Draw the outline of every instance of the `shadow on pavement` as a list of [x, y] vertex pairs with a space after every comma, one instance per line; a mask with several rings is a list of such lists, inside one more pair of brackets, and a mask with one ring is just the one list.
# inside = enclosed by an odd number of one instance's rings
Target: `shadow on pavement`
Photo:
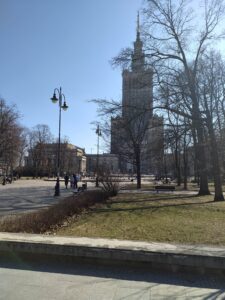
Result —
[[151, 265], [138, 265], [115, 263], [115, 264], [99, 261], [88, 260], [83, 258], [68, 258], [57, 256], [36, 255], [21, 253], [0, 253], [0, 268], [18, 269], [43, 272], [75, 275], [84, 276], [92, 276], [102, 278], [110, 278], [122, 280], [149, 282], [157, 284], [163, 284], [180, 286], [198, 288], [218, 289], [220, 294], [225, 292], [225, 274], [200, 274], [196, 272], [184, 271], [186, 272], [173, 272], [169, 270], [163, 270], [152, 268]]

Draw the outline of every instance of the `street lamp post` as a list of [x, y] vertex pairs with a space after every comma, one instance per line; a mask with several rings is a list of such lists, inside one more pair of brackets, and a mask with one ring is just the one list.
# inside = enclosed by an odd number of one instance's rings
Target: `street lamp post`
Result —
[[99, 185], [99, 179], [98, 175], [99, 171], [99, 138], [102, 134], [101, 133], [101, 128], [100, 130], [99, 126], [98, 124], [96, 131], [97, 137], [97, 154], [96, 169], [96, 187], [100, 186]]
[[[57, 161], [57, 179], [55, 187], [55, 196], [60, 196], [60, 152], [61, 134], [61, 110], [62, 108], [65, 112], [68, 108], [68, 107], [66, 103], [65, 96], [62, 92], [62, 88], [60, 87], [59, 89], [57, 88], [54, 89], [53, 97], [51, 99], [53, 103], [59, 103], [59, 129], [58, 142]], [[57, 99], [56, 93], [58, 94], [58, 98]], [[63, 104], [62, 102], [63, 100]]]

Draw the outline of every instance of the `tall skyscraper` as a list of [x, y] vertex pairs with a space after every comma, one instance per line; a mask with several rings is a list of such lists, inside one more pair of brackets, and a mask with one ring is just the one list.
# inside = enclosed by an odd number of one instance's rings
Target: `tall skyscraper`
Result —
[[132, 165], [135, 160], [135, 147], [139, 147], [141, 152], [141, 172], [144, 174], [160, 173], [160, 166], [156, 166], [161, 163], [155, 163], [163, 159], [162, 158], [163, 148], [163, 119], [153, 114], [153, 70], [146, 62], [145, 55], [143, 49], [143, 43], [140, 36], [140, 30], [139, 15], [138, 13], [137, 22], [136, 38], [132, 55], [130, 68], [123, 70], [122, 76], [123, 80], [122, 85], [122, 115], [116, 118], [112, 118], [111, 127], [111, 153], [120, 155], [120, 167], [121, 171], [127, 173], [134, 172], [135, 166]]
[[123, 79], [123, 83], [122, 90], [123, 91], [122, 98], [122, 116], [129, 116], [135, 113], [137, 109], [148, 111], [149, 115], [149, 118], [152, 117], [153, 99], [153, 85], [152, 81], [153, 77], [153, 72], [151, 68], [145, 64], [145, 55], [143, 51], [143, 42], [141, 41], [140, 34], [139, 15], [138, 13], [137, 23], [136, 40], [134, 43], [134, 48], [132, 56], [131, 64], [131, 68], [123, 71], [122, 75]]

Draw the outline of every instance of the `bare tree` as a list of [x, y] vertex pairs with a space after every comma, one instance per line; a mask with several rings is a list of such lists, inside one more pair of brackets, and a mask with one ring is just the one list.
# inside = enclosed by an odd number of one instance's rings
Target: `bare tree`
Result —
[[[166, 77], [176, 74], [178, 70], [182, 69], [185, 75], [186, 85], [186, 90], [191, 101], [190, 106], [191, 118], [193, 129], [196, 134], [196, 153], [200, 175], [200, 186], [199, 195], [209, 194], [207, 174], [206, 161], [204, 130], [204, 123], [202, 118], [198, 92], [197, 79], [200, 61], [203, 55], [206, 51], [210, 43], [222, 37], [222, 34], [216, 34], [216, 29], [224, 13], [224, 5], [222, 0], [204, 1], [204, 9], [203, 22], [197, 26], [194, 22], [194, 17], [193, 11], [189, 7], [189, 1], [183, 0], [178, 1], [168, 0], [146, 0], [147, 4], [144, 13], [146, 18], [144, 35], [146, 42], [146, 52], [148, 56], [158, 73], [158, 82], [162, 83]], [[174, 112], [180, 113], [176, 107], [171, 107]], [[165, 109], [172, 109], [169, 105]], [[195, 21], [200, 21], [198, 17]]]
[[198, 77], [198, 81], [200, 104], [202, 107], [202, 113], [204, 117], [207, 130], [209, 146], [211, 155], [212, 171], [214, 180], [215, 190], [215, 200], [218, 201], [224, 200], [223, 192], [222, 189], [221, 172], [218, 141], [219, 133], [222, 128], [221, 120], [219, 116], [218, 105], [221, 99], [222, 94], [220, 81], [221, 73], [221, 56], [211, 51], [211, 53], [205, 57], [201, 62], [199, 67], [201, 71]]
[[0, 157], [1, 163], [4, 167], [6, 173], [12, 172], [15, 167], [17, 166], [19, 157], [19, 153], [18, 149], [21, 143], [21, 136], [22, 128], [19, 123], [19, 113], [14, 105], [10, 106], [6, 104], [6, 102], [2, 99], [0, 99]]
[[124, 159], [126, 161], [135, 166], [135, 168], [137, 179], [137, 189], [141, 188], [141, 166], [144, 160], [146, 161], [145, 153], [146, 147], [144, 141], [146, 141], [148, 131], [150, 130], [150, 124], [149, 120], [148, 112], [141, 110], [136, 107], [133, 111], [132, 115], [128, 115], [114, 119], [115, 126], [112, 126], [112, 134], [116, 136], [116, 140], [114, 142], [116, 143], [117, 149], [116, 153], [119, 153]]
[[[140, 105], [127, 105], [126, 108], [130, 113], [124, 114], [122, 117], [122, 111], [124, 108], [123, 104], [112, 100], [98, 99], [97, 100], [91, 100], [98, 105], [98, 112], [100, 117], [104, 117], [103, 125], [101, 125], [103, 136], [106, 141], [111, 139], [111, 152], [120, 156], [120, 160], [122, 164], [121, 168], [123, 169], [123, 164], [129, 164], [136, 174], [137, 180], [137, 189], [141, 188], [141, 179], [142, 169], [145, 164], [150, 162], [150, 154], [152, 157], [155, 151], [155, 157], [160, 155], [160, 160], [162, 157], [162, 153], [163, 145], [158, 145], [158, 140], [160, 140], [163, 144], [163, 136], [157, 140], [154, 144], [155, 148], [152, 147], [153, 142], [149, 141], [149, 136], [154, 136], [148, 132], [163, 125], [161, 118], [152, 120], [149, 116], [150, 112]], [[150, 143], [151, 145], [151, 150], [150, 149]]]
[[29, 136], [29, 141], [28, 148], [29, 156], [31, 160], [31, 165], [33, 169], [33, 174], [35, 177], [40, 176], [42, 176], [45, 170], [47, 163], [48, 158], [47, 149], [46, 145], [52, 142], [53, 141], [53, 137], [48, 126], [43, 124], [38, 124], [30, 131]]

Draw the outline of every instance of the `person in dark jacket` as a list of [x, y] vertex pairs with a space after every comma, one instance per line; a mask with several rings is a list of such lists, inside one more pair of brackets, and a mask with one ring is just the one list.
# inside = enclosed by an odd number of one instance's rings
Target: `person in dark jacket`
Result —
[[74, 182], [74, 189], [77, 189], [77, 180], [78, 182], [76, 174], [73, 174]]
[[69, 180], [69, 176], [66, 174], [64, 178], [66, 188], [67, 190]]

